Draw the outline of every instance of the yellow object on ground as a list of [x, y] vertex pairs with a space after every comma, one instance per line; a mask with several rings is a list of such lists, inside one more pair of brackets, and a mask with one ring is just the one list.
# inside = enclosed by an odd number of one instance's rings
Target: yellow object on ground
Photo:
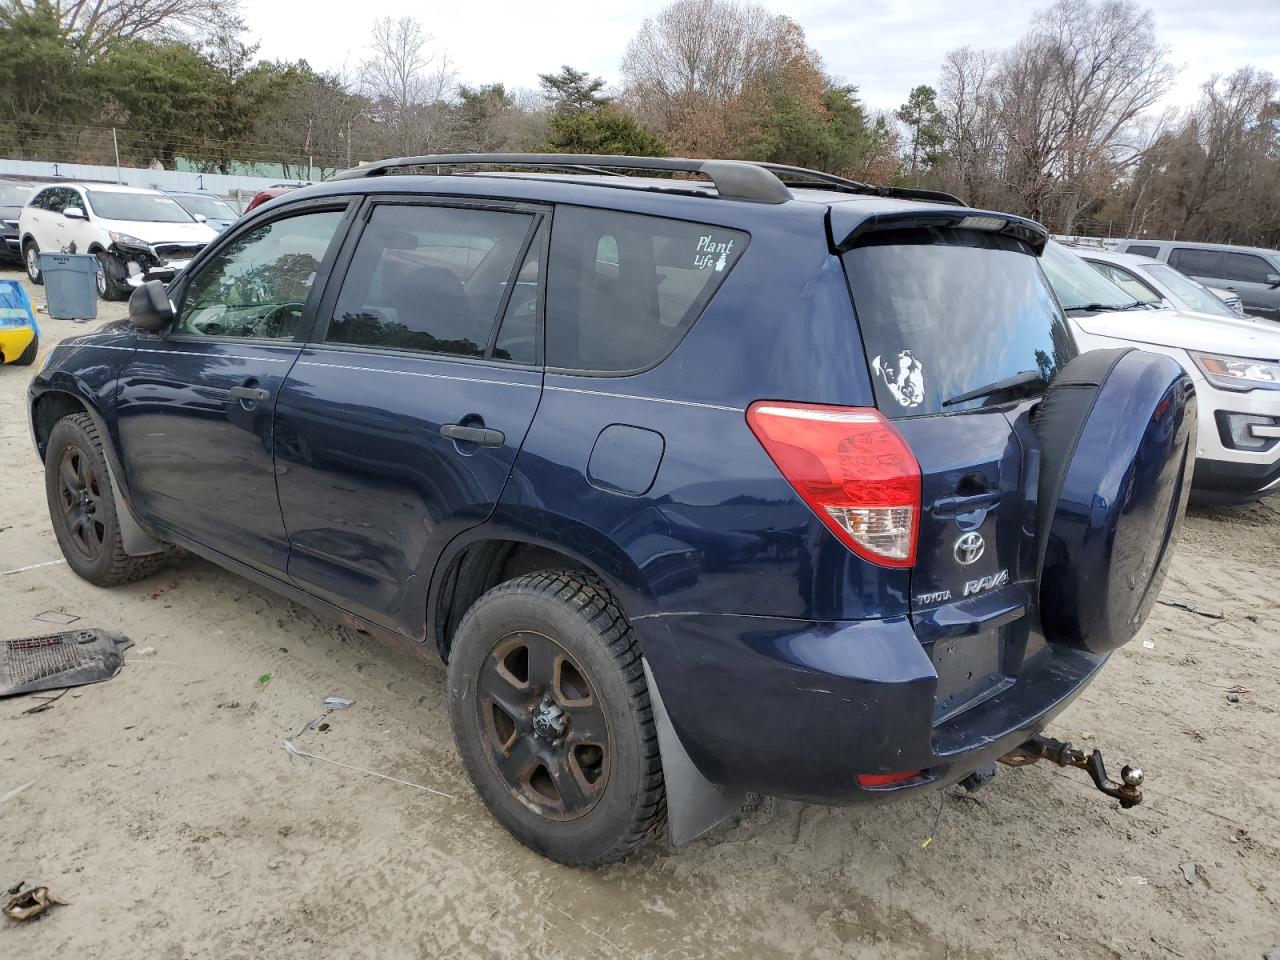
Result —
[[28, 347], [35, 336], [35, 331], [30, 327], [0, 327], [0, 356], [5, 364], [13, 363], [20, 357]]

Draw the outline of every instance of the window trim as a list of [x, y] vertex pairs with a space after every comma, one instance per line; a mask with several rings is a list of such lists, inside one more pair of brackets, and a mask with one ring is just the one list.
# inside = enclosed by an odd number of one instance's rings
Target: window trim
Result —
[[[553, 205], [525, 201], [424, 194], [363, 194], [356, 218], [346, 236], [327, 278], [306, 343], [308, 349], [356, 351], [362, 353], [477, 365], [504, 370], [520, 369], [543, 370], [546, 269], [541, 270], [537, 324], [535, 328], [536, 360], [531, 364], [495, 360], [490, 356], [495, 334], [500, 328], [503, 315], [528, 247], [542, 223], [551, 223]], [[324, 339], [360, 241], [374, 213], [379, 206], [443, 207], [488, 210], [531, 216], [530, 224], [497, 309], [484, 356], [475, 357], [381, 345], [329, 343]]]
[[168, 290], [171, 301], [177, 305], [176, 316], [180, 316], [190, 282], [215, 257], [228, 245], [247, 233], [269, 224], [313, 213], [342, 210], [343, 213], [317, 270], [317, 276], [309, 291], [298, 327], [290, 340], [251, 337], [196, 335], [177, 332], [176, 321], [162, 335], [163, 339], [186, 343], [254, 343], [278, 345], [304, 344], [314, 323], [320, 295], [332, 270], [342, 243], [337, 241], [348, 233], [353, 215], [360, 205], [351, 194], [300, 201], [275, 209], [263, 216], [252, 217], [226, 231], [206, 246]]
[[[545, 365], [546, 372], [566, 376], [600, 379], [610, 379], [635, 376], [649, 372], [659, 366], [672, 356], [691, 332], [734, 271], [746, 256], [752, 242], [752, 234], [746, 227], [698, 219], [675, 217], [638, 210], [621, 209], [605, 206], [589, 206], [584, 204], [558, 203], [556, 208], [570, 208], [592, 212], [637, 217], [652, 220], [660, 220], [693, 225], [698, 227], [729, 230], [742, 235], [745, 239], [741, 253], [728, 269], [716, 290], [665, 353], [650, 364], [638, 368], [622, 370], [603, 370]], [[545, 315], [545, 299], [551, 273], [554, 268], [553, 236], [548, 235], [548, 265], [543, 293]], [[544, 328], [544, 361], [546, 357], [545, 349], [546, 333]]]

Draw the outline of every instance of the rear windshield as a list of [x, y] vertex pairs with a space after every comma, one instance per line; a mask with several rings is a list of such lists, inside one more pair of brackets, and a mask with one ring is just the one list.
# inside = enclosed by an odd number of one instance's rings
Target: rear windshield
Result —
[[946, 405], [945, 401], [1023, 372], [1037, 372], [1047, 381], [1076, 354], [1075, 344], [1032, 252], [1023, 242], [1003, 235], [977, 231], [917, 228], [878, 232], [843, 257], [880, 411], [892, 418], [960, 411], [989, 403], [985, 397]]
[[23, 206], [34, 191], [30, 185], [6, 183], [0, 183], [0, 206]]
[[229, 204], [219, 198], [211, 197], [184, 195], [176, 199], [190, 213], [204, 216], [209, 219], [224, 220], [233, 220], [239, 217]]
[[192, 216], [172, 198], [162, 194], [117, 192], [90, 190], [88, 196], [94, 214], [104, 219], [128, 221], [183, 223], [193, 222]]

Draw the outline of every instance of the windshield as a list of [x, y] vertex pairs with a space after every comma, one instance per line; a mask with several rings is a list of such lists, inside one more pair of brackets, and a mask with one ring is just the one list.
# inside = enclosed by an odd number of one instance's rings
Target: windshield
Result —
[[1080, 258], [1055, 241], [1049, 241], [1039, 261], [1063, 309], [1068, 311], [1090, 307], [1097, 309], [1128, 309], [1139, 302]]
[[915, 228], [877, 232], [843, 257], [880, 411], [891, 418], [955, 412], [1009, 400], [1008, 395], [978, 396], [959, 402], [956, 397], [1029, 372], [1048, 382], [1077, 353], [1073, 339], [1029, 247], [1011, 237], [982, 231]]
[[222, 220], [236, 220], [238, 216], [230, 205], [217, 197], [183, 195], [175, 199], [189, 212], [196, 215], [202, 215], [209, 219]]
[[1138, 265], [1137, 269], [1150, 275], [1184, 303], [1187, 309], [1197, 312], [1233, 319], [1239, 319], [1227, 305], [1207, 288], [1194, 281], [1175, 269], [1163, 263]]
[[0, 183], [0, 206], [21, 206], [25, 204], [33, 192], [33, 187], [22, 184]]
[[132, 193], [89, 190], [88, 197], [93, 213], [102, 218], [112, 220], [175, 223], [193, 223], [193, 217], [171, 197], [157, 193]]

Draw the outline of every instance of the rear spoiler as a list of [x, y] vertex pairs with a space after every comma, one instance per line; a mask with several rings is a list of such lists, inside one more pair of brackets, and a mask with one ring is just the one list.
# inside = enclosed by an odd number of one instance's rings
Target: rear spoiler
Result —
[[844, 252], [855, 246], [870, 233], [891, 230], [931, 227], [949, 229], [968, 229], [999, 233], [1023, 241], [1039, 256], [1047, 243], [1050, 234], [1044, 226], [1033, 220], [1003, 213], [962, 208], [924, 209], [859, 216], [857, 208], [847, 204], [836, 204], [829, 208], [828, 220], [833, 248], [838, 252]]

